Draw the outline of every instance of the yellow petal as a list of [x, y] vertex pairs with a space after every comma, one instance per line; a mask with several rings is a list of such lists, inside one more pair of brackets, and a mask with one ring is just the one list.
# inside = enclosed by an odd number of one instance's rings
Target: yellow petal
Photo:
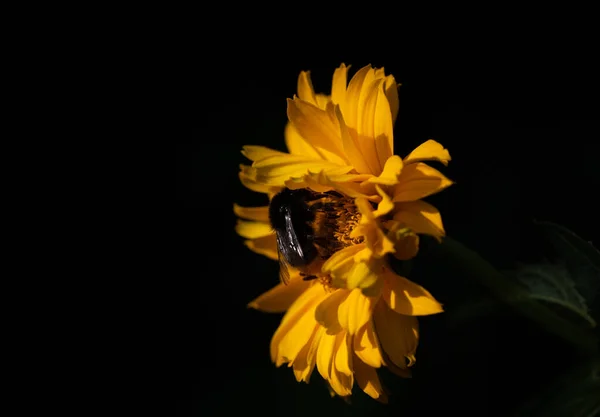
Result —
[[337, 173], [343, 173], [348, 172], [353, 168], [343, 166], [335, 163], [303, 155], [295, 155], [278, 151], [263, 146], [247, 145], [242, 148], [242, 154], [253, 162], [251, 169], [246, 169], [247, 174], [259, 179], [259, 169], [267, 166], [291, 164], [291, 163], [300, 164], [302, 163], [332, 169]]
[[375, 70], [368, 65], [357, 72], [350, 82], [347, 92], [347, 98], [345, 106], [341, 106], [343, 115], [347, 125], [349, 133], [360, 150], [363, 159], [369, 168], [366, 172], [375, 175], [380, 175], [383, 166], [379, 160], [374, 133], [374, 122], [376, 102], [373, 91], [378, 85], [375, 76]]
[[358, 209], [361, 214], [361, 222], [366, 223], [375, 222], [375, 217], [373, 213], [374, 211], [371, 205], [366, 199], [362, 198], [356, 198], [355, 203]]
[[348, 294], [345, 299], [341, 301], [337, 310], [338, 317], [338, 321], [342, 328], [347, 331], [350, 335], [354, 335], [361, 328], [370, 320], [374, 301], [372, 297], [366, 297], [358, 288], [351, 291], [344, 291]]
[[454, 183], [437, 170], [423, 163], [415, 163], [413, 164], [405, 165], [399, 179], [400, 183], [395, 187], [394, 192], [393, 201], [398, 202], [415, 201], [438, 192], [453, 184]]
[[275, 156], [287, 155], [286, 153], [271, 149], [267, 147], [254, 145], [245, 145], [242, 149], [242, 154], [247, 158], [254, 162], [255, 161]]
[[382, 296], [384, 300], [390, 308], [397, 313], [410, 316], [417, 316], [435, 314], [443, 311], [442, 305], [423, 287], [409, 280], [394, 273], [393, 271], [386, 269], [384, 273], [384, 284]]
[[297, 130], [292, 123], [288, 122], [285, 127], [284, 135], [286, 146], [290, 154], [297, 155], [306, 156], [310, 158], [317, 159], [325, 159], [324, 156], [305, 139], [299, 134]]
[[377, 218], [384, 216], [391, 212], [394, 208], [394, 204], [389, 196], [383, 191], [379, 185], [375, 185], [376, 189], [378, 193], [382, 199], [378, 204], [377, 209], [373, 213], [374, 217]]
[[328, 108], [333, 105], [329, 96], [322, 94], [316, 94], [316, 98], [317, 106], [318, 107], [323, 110], [327, 110], [328, 112], [332, 111]]
[[310, 71], [301, 71], [298, 78], [297, 88], [298, 96], [299, 98], [316, 106], [317, 104], [315, 93], [310, 76]]
[[343, 290], [337, 290], [322, 301], [317, 307], [315, 311], [315, 320], [326, 329], [327, 334], [336, 334], [342, 330], [338, 317], [338, 310], [341, 304], [348, 296], [350, 292]]
[[[395, 123], [397, 116], [399, 108], [399, 103], [398, 90], [399, 84], [397, 84], [395, 79], [392, 75], [388, 75], [385, 79], [384, 87], [386, 96], [388, 100], [392, 117], [392, 122]], [[393, 147], [392, 152], [393, 154]]]
[[358, 252], [354, 255], [353, 259], [355, 263], [362, 262], [369, 262], [373, 261], [374, 255], [373, 256], [373, 252], [368, 246]]
[[336, 105], [335, 110], [336, 115], [339, 124], [343, 150], [348, 159], [350, 164], [356, 169], [356, 171], [362, 174], [372, 174], [371, 168], [365, 159], [363, 154], [362, 149], [355, 132], [352, 134], [349, 130], [345, 122], [339, 105]]
[[332, 83], [331, 98], [333, 103], [337, 104], [345, 102], [346, 97], [347, 79], [347, 73], [350, 66], [347, 67], [343, 62], [334, 72]]
[[415, 233], [426, 234], [436, 237], [438, 240], [445, 235], [444, 227], [442, 222], [441, 215], [437, 209], [429, 203], [420, 200], [418, 201], [406, 202], [398, 204], [397, 211], [394, 215], [394, 219], [412, 229]]
[[[314, 191], [322, 193], [329, 191], [334, 190], [335, 186], [329, 184], [331, 184], [329, 180], [326, 181], [322, 181], [319, 176], [315, 179], [315, 175], [310, 173], [296, 178], [290, 178], [284, 183], [287, 188], [294, 190], [308, 188]], [[324, 182], [324, 184], [320, 183]]]
[[[392, 156], [393, 138], [393, 126], [391, 113], [388, 100], [383, 90], [383, 79], [373, 81], [369, 87], [362, 111], [362, 117], [358, 116], [362, 122], [358, 133], [365, 136], [373, 141], [373, 145], [377, 158], [377, 170], [372, 173], [378, 176], [382, 171], [386, 161]], [[363, 151], [369, 149], [363, 147]]]
[[312, 303], [311, 306], [305, 314], [299, 317], [282, 338], [279, 344], [279, 355], [287, 362], [293, 363], [304, 347], [308, 345], [314, 332], [319, 327], [314, 318], [314, 310], [316, 307], [317, 303]]
[[316, 363], [318, 371], [322, 377], [326, 380], [330, 380], [331, 365], [333, 360], [335, 344], [336, 334], [331, 334], [323, 333], [320, 339], [318, 348], [317, 353]]
[[362, 288], [361, 289], [362, 294], [366, 297], [377, 299], [380, 297], [383, 287], [383, 279], [380, 278], [382, 277], [378, 277], [378, 278], [374, 283], [369, 286]]
[[268, 212], [269, 208], [268, 206], [256, 207], [244, 207], [234, 204], [234, 213], [239, 217], [245, 219], [250, 220], [267, 223], [269, 222], [269, 216]]
[[290, 122], [293, 123], [299, 134], [309, 142], [314, 147], [327, 156], [328, 161], [341, 165], [347, 164], [348, 162], [344, 155], [340, 131], [334, 109], [332, 107], [331, 112], [321, 109], [314, 105], [299, 99], [292, 100], [288, 99], [287, 114]]
[[[345, 374], [338, 369], [338, 361], [343, 366], [344, 361], [348, 362], [351, 357], [348, 352], [345, 332], [341, 332], [336, 335], [333, 350], [333, 357], [330, 363], [330, 372], [328, 380], [329, 383], [336, 394], [342, 396], [349, 396], [351, 393], [353, 382], [353, 373]], [[346, 367], [350, 368], [352, 364], [347, 364]]]
[[318, 325], [314, 319], [314, 310], [318, 304], [327, 294], [321, 285], [312, 285], [297, 298], [292, 304], [284, 316], [279, 326], [272, 337], [270, 345], [270, 352], [272, 361], [278, 366], [284, 363], [289, 362], [289, 358], [282, 355], [280, 351], [280, 345], [282, 341], [302, 318], [307, 316], [313, 319], [315, 325]]
[[381, 366], [383, 362], [379, 344], [373, 328], [372, 320], [364, 325], [357, 333], [354, 337], [353, 345], [354, 351], [359, 358], [365, 363], [372, 367], [377, 368]]
[[335, 173], [331, 170], [327, 172], [327, 176], [329, 177], [332, 182], [341, 182], [346, 183], [351, 182], [360, 184], [363, 188], [363, 184], [372, 176], [369, 174], [361, 174], [347, 173], [343, 173], [339, 170], [340, 173]]
[[359, 358], [355, 358], [353, 363], [356, 381], [360, 388], [369, 396], [383, 403], [387, 403], [388, 399], [384, 391], [377, 374], [376, 369], [362, 362]]
[[368, 179], [368, 183], [373, 183], [392, 186], [398, 184], [399, 180], [398, 179], [400, 175], [403, 168], [404, 164], [401, 158], [396, 155], [392, 155], [385, 163], [384, 168], [380, 175], [376, 177], [372, 177]]
[[451, 158], [449, 152], [439, 143], [430, 139], [419, 146], [410, 153], [403, 161], [407, 164], [423, 161], [438, 161], [447, 166]]
[[348, 272], [354, 263], [354, 256], [366, 247], [365, 243], [356, 245], [349, 246], [340, 250], [332, 255], [322, 266], [322, 272], [325, 274], [337, 274], [341, 275]]
[[358, 288], [365, 289], [375, 285], [380, 277], [380, 269], [378, 264], [367, 262], [359, 262], [354, 264], [354, 265], [346, 279], [346, 288], [351, 289]]
[[253, 239], [268, 236], [275, 233], [274, 232], [270, 224], [262, 222], [247, 221], [243, 220], [238, 220], [235, 229], [238, 234], [243, 237], [249, 239]]
[[[341, 250], [334, 254], [335, 258], [331, 261], [331, 257], [323, 266], [321, 270], [325, 273], [329, 273], [332, 279], [332, 284], [337, 287], [350, 289], [361, 288], [364, 292], [370, 296], [377, 292], [378, 272], [381, 266], [380, 260], [372, 260], [372, 252], [363, 244], [359, 244]], [[365, 291], [370, 288], [372, 291]]]
[[390, 310], [385, 302], [379, 301], [374, 309], [374, 323], [375, 331], [381, 347], [385, 352], [387, 357], [397, 366], [405, 369], [412, 360], [413, 362], [418, 342], [418, 323], [416, 317], [402, 315]]
[[386, 210], [394, 207], [389, 201], [383, 201], [382, 212], [378, 211], [374, 212], [370, 204], [365, 199], [357, 198], [354, 202], [362, 216], [358, 226], [351, 232], [350, 236], [354, 238], [364, 236], [366, 245], [373, 253], [376, 258], [383, 258], [386, 254], [394, 252], [394, 244], [384, 232], [375, 218], [375, 214], [379, 215], [386, 214]]
[[351, 343], [352, 338], [346, 332], [342, 332], [339, 337], [341, 340], [335, 355], [334, 364], [336, 370], [341, 373], [347, 376], [352, 377], [353, 373], [352, 366]]
[[[383, 350], [382, 352], [383, 364], [389, 371], [398, 376], [405, 378], [412, 378], [411, 370], [407, 367], [401, 368], [395, 365], [389, 358]], [[408, 361], [408, 366], [413, 366], [411, 365], [415, 363], [416, 359], [414, 353], [406, 358]]]
[[346, 93], [346, 100], [338, 103], [341, 107], [344, 118], [348, 126], [358, 131], [359, 122], [358, 118], [361, 112], [360, 106], [364, 98], [360, 99], [363, 94], [363, 85], [369, 85], [374, 79], [374, 71], [369, 64], [357, 71], [350, 81]]
[[244, 243], [248, 248], [254, 252], [267, 257], [273, 260], [278, 260], [279, 258], [276, 239], [275, 233], [270, 235], [266, 236], [244, 241]]
[[293, 302], [297, 300], [303, 292], [307, 290], [310, 285], [310, 283], [302, 279], [297, 272], [296, 272], [287, 285], [281, 283], [261, 295], [249, 303], [248, 307], [269, 313], [278, 313], [285, 312], [291, 306]]
[[294, 177], [300, 177], [310, 172], [318, 172], [323, 171], [332, 173], [338, 175], [349, 172], [353, 169], [351, 166], [344, 166], [324, 160], [300, 155], [295, 155], [271, 150], [267, 148], [259, 149], [252, 147], [244, 147], [248, 155], [256, 158], [252, 166], [252, 172], [257, 182], [274, 187], [278, 186], [282, 187], [287, 179]]
[[241, 183], [246, 187], [251, 190], [255, 192], [270, 194], [278, 193], [279, 187], [269, 185], [260, 183], [256, 179], [255, 171], [251, 166], [240, 165], [240, 169], [239, 178]]
[[311, 375], [316, 363], [316, 353], [321, 336], [323, 332], [323, 327], [317, 326], [308, 343], [306, 344], [293, 362], [293, 371], [297, 381], [299, 382], [303, 381], [308, 383]]
[[284, 182], [286, 187], [292, 189], [309, 188], [315, 191], [320, 192], [335, 190], [351, 198], [362, 197], [374, 201], [378, 201], [382, 198], [377, 195], [370, 195], [362, 193], [362, 187], [360, 183], [365, 180], [365, 175], [347, 174], [339, 174], [340, 172], [347, 171], [347, 167], [332, 169], [328, 171], [323, 170], [319, 172], [309, 172], [299, 177], [293, 177]]

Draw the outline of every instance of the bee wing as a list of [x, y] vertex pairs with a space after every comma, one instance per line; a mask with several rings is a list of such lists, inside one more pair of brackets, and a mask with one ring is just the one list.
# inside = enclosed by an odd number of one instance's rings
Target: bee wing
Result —
[[279, 271], [279, 277], [281, 282], [286, 285], [290, 282], [290, 274], [289, 270], [290, 266], [285, 257], [282, 253], [280, 249], [280, 240], [278, 235], [277, 240], [277, 249], [279, 265], [280, 266]]

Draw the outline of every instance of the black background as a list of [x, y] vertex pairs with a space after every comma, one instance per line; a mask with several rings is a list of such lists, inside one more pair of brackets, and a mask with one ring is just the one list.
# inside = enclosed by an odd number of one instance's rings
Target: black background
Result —
[[[366, 64], [383, 67], [401, 83], [399, 116], [395, 126], [395, 153], [403, 156], [430, 137], [448, 148], [453, 159], [443, 172], [457, 184], [430, 199], [442, 212], [447, 234], [475, 250], [500, 269], [537, 256], [529, 237], [532, 219], [549, 220], [564, 225], [588, 241], [598, 241], [597, 226], [599, 176], [597, 167], [598, 119], [598, 71], [592, 30], [587, 23], [527, 20], [518, 29], [509, 21], [488, 29], [485, 22], [468, 29], [431, 32], [426, 25], [408, 35], [387, 34], [383, 41], [376, 30], [363, 33], [356, 26], [337, 32], [318, 22], [309, 28], [295, 21], [289, 27], [257, 29], [254, 25], [236, 31], [231, 42], [211, 42], [211, 34], [202, 28], [186, 31], [184, 44], [173, 49], [180, 126], [184, 133], [177, 137], [176, 262], [164, 303], [168, 315], [169, 339], [175, 353], [168, 358], [173, 374], [169, 389], [173, 416], [222, 415], [241, 412], [264, 415], [424, 415], [444, 413], [466, 416], [507, 416], [577, 361], [577, 354], [563, 342], [509, 312], [452, 326], [449, 313], [421, 319], [422, 336], [411, 381], [385, 377], [393, 394], [390, 405], [382, 406], [358, 391], [353, 406], [329, 397], [315, 369], [311, 385], [295, 383], [291, 369], [276, 369], [269, 360], [268, 343], [281, 317], [246, 309], [246, 303], [278, 282], [275, 263], [246, 249], [234, 231], [235, 219], [231, 205], [263, 205], [266, 200], [238, 184], [238, 164], [246, 162], [239, 150], [248, 143], [284, 150], [285, 99], [295, 94], [298, 72], [310, 69], [316, 91], [329, 93], [332, 72], [341, 62], [352, 65], [351, 74]], [[435, 272], [413, 277], [444, 303], [447, 312], [471, 296], [486, 297], [486, 293], [451, 272], [433, 268]], [[305, 31], [320, 35], [304, 38]], [[394, 19], [383, 12], [383, 21]]]

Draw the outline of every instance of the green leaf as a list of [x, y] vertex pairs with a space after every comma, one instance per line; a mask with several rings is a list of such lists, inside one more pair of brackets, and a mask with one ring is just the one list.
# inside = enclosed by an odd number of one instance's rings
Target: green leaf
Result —
[[596, 327], [596, 323], [590, 314], [585, 298], [581, 295], [577, 289], [572, 275], [568, 268], [562, 264], [557, 264], [544, 263], [540, 264], [535, 264], [525, 265], [517, 269], [516, 276], [529, 290], [530, 297], [545, 302], [558, 305], [571, 311], [587, 321], [592, 327]]
[[549, 385], [546, 389], [522, 407], [513, 417], [594, 417], [599, 415], [600, 411], [600, 359], [596, 358], [581, 364]]
[[530, 292], [525, 286], [501, 273], [478, 254], [450, 237], [445, 237], [442, 243], [431, 247], [428, 254], [428, 262], [433, 262], [455, 270], [458, 273], [469, 279], [486, 287], [495, 298], [510, 306], [519, 313], [537, 323], [545, 329], [571, 343], [583, 353], [595, 355], [598, 351], [598, 341], [596, 336], [588, 329], [582, 326], [578, 326], [563, 317], [542, 303], [530, 296]]
[[550, 222], [542, 221], [535, 221], [535, 222], [542, 234], [553, 247], [556, 253], [558, 259], [564, 262], [570, 273], [571, 278], [577, 290], [585, 299], [589, 307], [597, 300], [600, 289], [600, 252], [595, 248], [591, 242], [587, 242], [565, 227]]

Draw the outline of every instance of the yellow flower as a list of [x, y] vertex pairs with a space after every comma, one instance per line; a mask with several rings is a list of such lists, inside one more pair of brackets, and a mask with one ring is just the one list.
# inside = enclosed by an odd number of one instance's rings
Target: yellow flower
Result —
[[442, 312], [442, 307], [424, 288], [396, 274], [385, 266], [379, 273], [384, 284], [380, 290], [371, 296], [365, 296], [360, 289], [328, 289], [319, 283], [308, 283], [302, 280], [299, 275], [294, 276], [288, 285], [279, 284], [250, 303], [250, 307], [269, 312], [280, 312], [287, 311], [271, 342], [271, 357], [277, 366], [287, 363], [293, 370], [297, 380], [308, 382], [315, 365], [319, 373], [330, 385], [334, 393], [341, 396], [350, 396], [354, 382], [371, 397], [385, 402], [386, 396], [375, 369], [384, 366], [401, 376], [409, 376], [407, 369], [415, 362], [415, 353], [418, 341], [418, 323], [415, 316]]
[[[443, 190], [453, 182], [423, 161], [437, 161], [447, 165], [451, 155], [438, 143], [429, 139], [403, 159], [393, 153], [393, 128], [398, 112], [398, 86], [393, 77], [369, 65], [361, 69], [347, 82], [348, 67], [343, 64], [334, 71], [331, 96], [314, 93], [308, 72], [301, 72], [298, 81], [298, 95], [287, 101], [288, 122], [284, 134], [289, 154], [260, 146], [245, 146], [242, 152], [253, 164], [241, 166], [239, 177], [242, 183], [253, 191], [265, 193], [270, 201], [283, 189], [308, 189], [317, 197], [307, 207], [318, 216], [310, 225], [321, 240], [317, 244], [319, 256], [309, 276], [290, 266], [290, 280], [286, 285], [281, 283], [248, 305], [265, 312], [286, 312], [271, 342], [271, 357], [277, 366], [287, 363], [293, 370], [297, 380], [308, 382], [315, 366], [337, 396], [351, 396], [354, 382], [371, 397], [385, 402], [386, 396], [375, 370], [383, 365], [402, 376], [407, 376], [409, 367], [414, 363], [418, 337], [417, 316], [439, 313], [443, 308], [427, 290], [394, 272], [388, 264], [389, 255], [405, 261], [418, 253], [419, 234], [428, 234], [440, 239], [445, 235], [439, 210], [420, 199]], [[242, 207], [234, 204], [234, 211], [239, 218], [236, 229], [250, 249], [274, 260], [282, 259], [277, 244], [277, 234], [269, 216], [269, 207]], [[319, 212], [328, 203], [326, 216]]]

